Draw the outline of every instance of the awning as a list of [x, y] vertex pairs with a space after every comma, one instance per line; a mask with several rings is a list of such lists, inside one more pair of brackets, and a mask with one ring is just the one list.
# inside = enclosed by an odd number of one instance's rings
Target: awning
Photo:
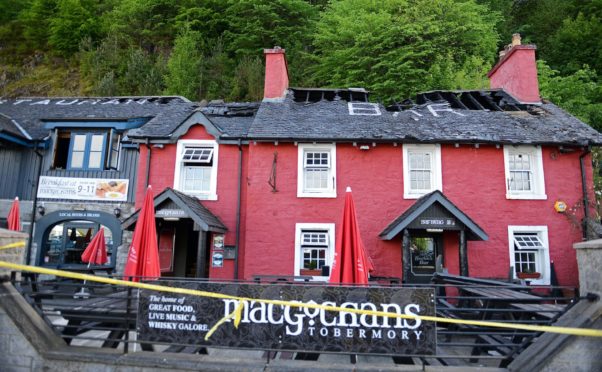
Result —
[[419, 198], [415, 203], [386, 227], [379, 235], [383, 240], [390, 240], [394, 238], [405, 229], [427, 229], [450, 230], [466, 230], [467, 240], [488, 240], [488, 237], [484, 230], [477, 225], [470, 217], [463, 212], [439, 191], [436, 190]]
[[[184, 218], [190, 218], [199, 226], [202, 231], [208, 231], [221, 233], [225, 233], [227, 230], [226, 226], [221, 222], [219, 218], [203, 205], [199, 199], [193, 197], [171, 188], [167, 188], [154, 198], [154, 205], [156, 212], [155, 214], [157, 218], [173, 219]], [[133, 226], [137, 220], [140, 210], [138, 210], [124, 221], [121, 226], [125, 229], [133, 229]]]

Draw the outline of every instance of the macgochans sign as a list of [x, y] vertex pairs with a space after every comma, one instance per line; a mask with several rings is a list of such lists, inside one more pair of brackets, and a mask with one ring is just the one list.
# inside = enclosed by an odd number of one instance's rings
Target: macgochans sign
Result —
[[107, 179], [58, 177], [40, 176], [37, 198], [48, 198], [78, 200], [94, 200], [117, 201], [126, 201], [127, 199], [129, 180], [125, 179]]
[[[234, 311], [238, 304], [238, 300], [210, 298], [146, 290], [141, 290], [138, 314], [138, 340], [145, 341], [243, 348], [384, 354], [433, 355], [436, 350], [436, 331], [434, 322], [425, 322], [418, 319], [407, 319], [278, 305], [268, 304], [255, 301], [247, 302], [242, 311], [242, 318], [237, 330], [231, 320], [223, 324], [205, 341], [206, 334], [219, 320]], [[435, 316], [433, 289], [280, 285], [227, 284], [223, 283], [171, 283], [167, 285], [220, 293], [240, 297], [310, 303], [347, 308], [388, 312], [397, 314]]]

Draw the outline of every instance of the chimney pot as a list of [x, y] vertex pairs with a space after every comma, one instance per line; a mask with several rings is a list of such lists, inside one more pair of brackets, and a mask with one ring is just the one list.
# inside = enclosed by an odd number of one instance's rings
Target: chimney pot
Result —
[[516, 33], [512, 35], [512, 40], [511, 44], [512, 46], [521, 45], [521, 38], [520, 33]]

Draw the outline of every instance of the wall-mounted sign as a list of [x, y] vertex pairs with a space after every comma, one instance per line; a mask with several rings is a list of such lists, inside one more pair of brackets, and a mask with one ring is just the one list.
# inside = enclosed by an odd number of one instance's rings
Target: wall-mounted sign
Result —
[[[434, 355], [436, 346], [436, 328], [434, 322], [351, 313], [249, 302], [243, 308], [241, 322], [237, 330], [230, 320], [221, 325], [208, 340], [204, 340], [205, 335], [220, 319], [234, 311], [238, 304], [237, 300], [211, 298], [141, 290], [138, 311], [138, 340], [149, 342], [168, 342], [186, 344], [279, 350], [304, 350], [316, 352], [328, 352], [420, 355]], [[175, 286], [226, 294], [239, 297], [293, 301], [356, 309], [383, 311], [397, 314], [435, 316], [434, 289], [363, 287], [308, 286], [296, 285], [261, 285], [218, 283], [188, 283], [169, 283]]]
[[214, 249], [220, 250], [223, 249], [224, 245], [224, 235], [218, 234], [213, 236], [213, 245]]
[[223, 263], [224, 257], [222, 252], [213, 252], [212, 257], [212, 267], [220, 268], [223, 267]]
[[419, 227], [441, 229], [452, 228], [456, 228], [456, 220], [453, 218], [430, 217], [418, 218], [418, 223]]
[[158, 209], [155, 214], [156, 217], [166, 218], [178, 218], [187, 217], [187, 215], [184, 210], [178, 209]]
[[559, 200], [554, 203], [554, 208], [556, 212], [561, 213], [565, 212], [567, 208], [567, 204], [563, 201], [562, 201]]
[[129, 183], [128, 179], [106, 179], [84, 178], [52, 177], [46, 176], [40, 176], [37, 198], [43, 198], [81, 200], [126, 201]]

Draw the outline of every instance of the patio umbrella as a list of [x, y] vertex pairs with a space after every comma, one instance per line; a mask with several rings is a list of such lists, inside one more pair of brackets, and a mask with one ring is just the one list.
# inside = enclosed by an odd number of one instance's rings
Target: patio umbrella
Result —
[[124, 271], [124, 279], [128, 280], [131, 276], [133, 281], [139, 281], [139, 276], [155, 279], [160, 277], [160, 271], [154, 207], [152, 188], [148, 186], [144, 201], [137, 220]]
[[107, 256], [106, 245], [104, 235], [104, 229], [100, 228], [98, 232], [94, 236], [82, 254], [81, 257], [82, 262], [88, 263], [88, 269], [91, 264], [102, 265], [107, 263]]
[[330, 283], [353, 284], [368, 284], [368, 273], [373, 270], [372, 264], [365, 252], [365, 248], [361, 238], [356, 216], [354, 203], [351, 192], [351, 188], [347, 186], [342, 224], [337, 237], [334, 260], [330, 278]]
[[19, 200], [16, 196], [12, 204], [7, 218], [8, 228], [10, 230], [19, 231], [21, 230], [20, 215], [20, 211]]

